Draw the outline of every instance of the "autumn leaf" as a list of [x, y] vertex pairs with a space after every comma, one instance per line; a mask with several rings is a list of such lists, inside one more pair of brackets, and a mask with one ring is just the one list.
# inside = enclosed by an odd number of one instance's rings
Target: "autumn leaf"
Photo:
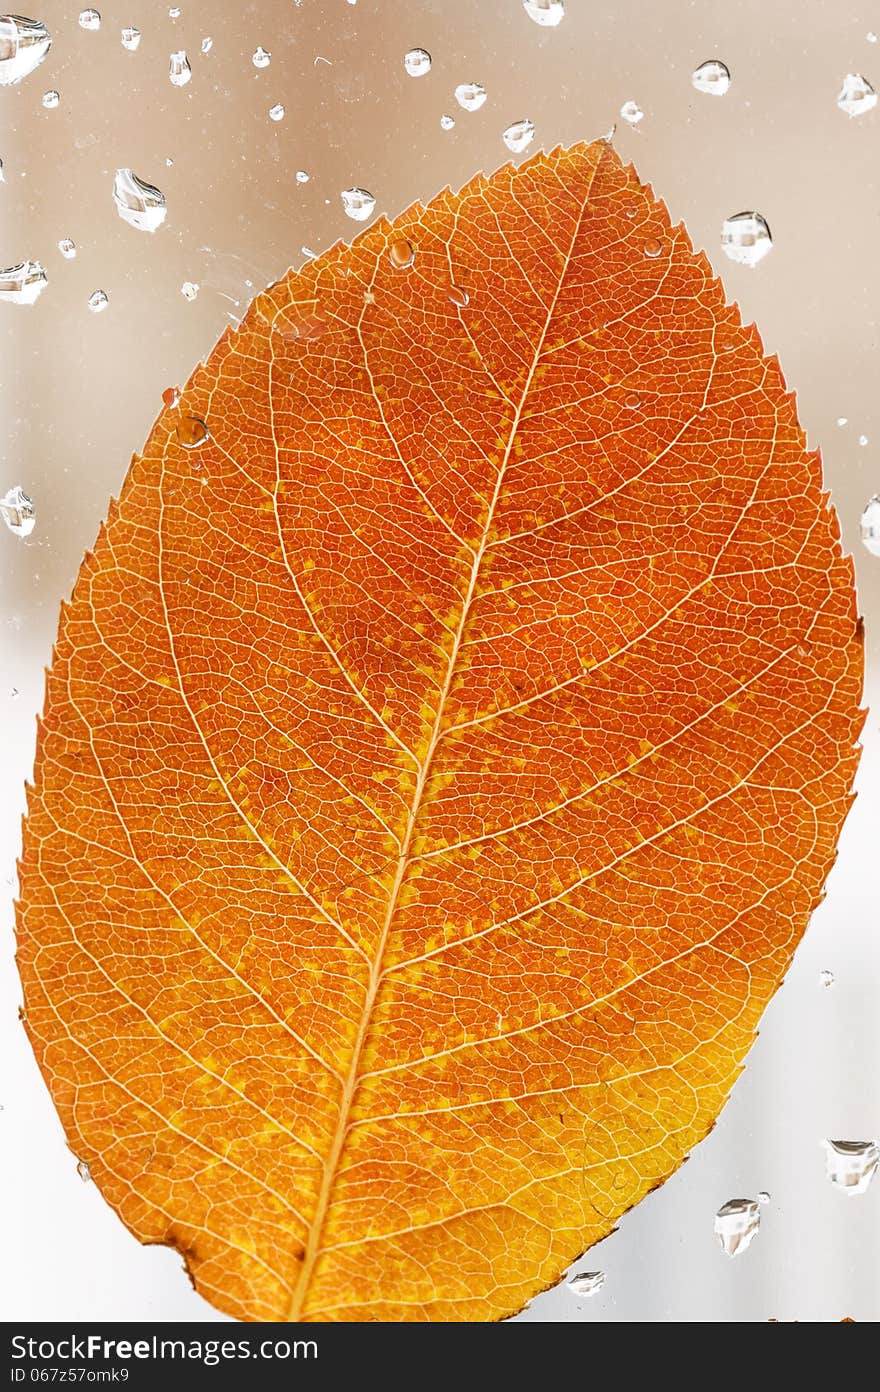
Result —
[[605, 141], [509, 166], [336, 247], [264, 292], [158, 418], [61, 616], [24, 839], [19, 939], [28, 1031], [70, 1143], [110, 1203], [141, 1241], [174, 1244], [204, 1297], [240, 1318], [274, 1320], [493, 1320], [516, 1311], [674, 1170], [714, 1123], [822, 890], [850, 798], [860, 720], [861, 645], [850, 564], [778, 366], [724, 298], [707, 262]]

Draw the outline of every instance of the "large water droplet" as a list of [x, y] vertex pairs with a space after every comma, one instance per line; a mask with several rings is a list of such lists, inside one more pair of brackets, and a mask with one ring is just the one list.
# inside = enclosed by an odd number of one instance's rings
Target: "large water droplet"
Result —
[[415, 257], [415, 252], [411, 243], [404, 239], [398, 239], [391, 244], [388, 254], [390, 263], [397, 269], [407, 269], [413, 264]]
[[192, 69], [185, 51], [180, 50], [171, 54], [169, 60], [169, 77], [172, 84], [181, 87], [189, 83], [192, 76]]
[[88, 8], [80, 12], [78, 21], [79, 25], [83, 30], [90, 31], [96, 31], [100, 29], [101, 19], [100, 13], [96, 9]]
[[268, 67], [271, 61], [271, 55], [263, 46], [258, 46], [255, 50], [252, 56], [252, 62], [255, 67], [259, 69]]
[[455, 89], [455, 99], [463, 109], [472, 112], [481, 108], [487, 99], [486, 89], [480, 83], [469, 82], [460, 84]]
[[83, 1160], [79, 1160], [76, 1167], [77, 1173], [80, 1179], [85, 1183], [89, 1182], [91, 1175], [89, 1164]]
[[23, 490], [19, 484], [7, 491], [0, 501], [0, 511], [7, 526], [16, 536], [28, 537], [35, 527], [35, 512], [31, 498]]
[[455, 125], [455, 118], [448, 114], [443, 114], [440, 118], [440, 125], [442, 129], [447, 131], [453, 129]]
[[535, 125], [530, 119], [523, 119], [511, 124], [503, 133], [503, 139], [507, 147], [514, 153], [522, 153], [531, 143], [535, 134]]
[[837, 98], [838, 108], [850, 117], [858, 117], [873, 109], [877, 103], [878, 97], [871, 84], [866, 78], [859, 74], [847, 73], [843, 80], [840, 92]]
[[860, 533], [862, 542], [866, 549], [874, 556], [880, 556], [880, 495], [874, 495], [869, 501], [861, 515], [860, 524]]
[[15, 15], [0, 16], [0, 85], [11, 85], [19, 82], [35, 70], [46, 57], [52, 42], [50, 33], [42, 22]]
[[167, 210], [165, 197], [158, 188], [142, 180], [129, 169], [117, 169], [114, 179], [113, 197], [120, 217], [131, 226], [139, 230], [155, 232], [165, 219]]
[[826, 1151], [826, 1172], [830, 1182], [851, 1196], [863, 1194], [868, 1188], [880, 1162], [880, 1146], [874, 1141], [850, 1141], [826, 1139], [823, 1143]]
[[772, 249], [773, 243], [768, 223], [762, 215], [753, 211], [745, 211], [725, 220], [722, 226], [721, 241], [722, 248], [728, 258], [738, 264], [754, 268]]
[[692, 85], [699, 92], [716, 96], [723, 96], [729, 89], [731, 82], [731, 74], [726, 64], [719, 60], [709, 60], [700, 64], [694, 71], [692, 75]]
[[109, 301], [109, 297], [103, 289], [97, 289], [90, 295], [87, 303], [90, 310], [95, 313], [99, 313], [103, 311], [108, 307]]
[[758, 1232], [760, 1225], [760, 1213], [759, 1204], [753, 1199], [732, 1199], [724, 1204], [718, 1211], [714, 1220], [714, 1231], [727, 1255], [734, 1257], [746, 1250]]
[[577, 1273], [568, 1280], [567, 1285], [568, 1290], [578, 1297], [589, 1297], [595, 1295], [604, 1286], [606, 1278], [604, 1271], [586, 1271]]
[[48, 284], [48, 277], [39, 261], [28, 260], [15, 266], [0, 271], [0, 300], [10, 303], [21, 304], [33, 304]]
[[42, 104], [45, 109], [49, 110], [53, 110], [58, 108], [60, 104], [60, 94], [56, 89], [51, 89], [44, 93], [42, 99]]
[[620, 107], [620, 116], [632, 126], [639, 124], [644, 118], [644, 112], [634, 100], [628, 100]]
[[64, 238], [58, 241], [58, 248], [62, 255], [66, 259], [74, 259], [76, 256], [76, 244], [69, 238]]
[[139, 29], [129, 26], [121, 30], [121, 41], [124, 48], [129, 51], [136, 51], [141, 41], [141, 33]]
[[547, 27], [554, 27], [560, 25], [565, 13], [564, 0], [523, 0], [523, 7], [530, 18], [537, 24]]
[[404, 65], [406, 73], [412, 77], [420, 77], [426, 75], [431, 71], [432, 61], [430, 53], [422, 48], [415, 48], [406, 52], [404, 56]]
[[268, 114], [271, 120], [275, 122], [279, 122], [284, 119], [285, 113], [285, 106], [281, 103], [277, 103], [270, 107]]
[[342, 192], [341, 197], [343, 208], [347, 216], [357, 221], [365, 221], [372, 215], [376, 204], [376, 198], [368, 191], [358, 187], [353, 187]]
[[176, 426], [176, 433], [180, 444], [187, 449], [196, 449], [209, 438], [209, 430], [205, 421], [198, 417], [189, 415], [183, 417]]

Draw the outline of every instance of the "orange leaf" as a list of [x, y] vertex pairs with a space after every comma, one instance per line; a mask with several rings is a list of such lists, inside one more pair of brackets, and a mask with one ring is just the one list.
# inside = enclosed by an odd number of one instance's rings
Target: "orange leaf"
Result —
[[368, 230], [265, 291], [157, 421], [61, 616], [24, 842], [19, 946], [29, 1033], [73, 1149], [136, 1236], [180, 1248], [198, 1289], [221, 1309], [251, 1320], [492, 1320], [515, 1311], [674, 1170], [715, 1121], [823, 887], [850, 798], [860, 720], [861, 643], [850, 567], [782, 376], [664, 208], [602, 142], [539, 156]]

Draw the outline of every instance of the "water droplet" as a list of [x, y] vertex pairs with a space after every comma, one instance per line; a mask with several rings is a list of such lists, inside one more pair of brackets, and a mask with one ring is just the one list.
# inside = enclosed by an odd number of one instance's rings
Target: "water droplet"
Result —
[[844, 427], [848, 422], [848, 417], [841, 416], [837, 418], [836, 424], [840, 427]]
[[859, 446], [864, 447], [868, 445], [870, 439], [865, 435], [863, 434], [859, 436], [858, 441]]
[[17, 1013], [19, 1022], [25, 1022], [27, 1018], [25, 1007], [19, 1004]]
[[271, 61], [271, 55], [263, 46], [258, 46], [255, 50], [252, 56], [252, 62], [255, 67], [260, 69], [268, 67]]
[[184, 49], [171, 53], [169, 60], [169, 77], [172, 84], [182, 88], [190, 82], [192, 75], [191, 66]]
[[851, 117], [858, 117], [873, 109], [877, 103], [877, 95], [869, 81], [860, 74], [847, 73], [843, 80], [840, 92], [837, 98], [837, 104], [839, 109]]
[[64, 238], [58, 241], [58, 248], [62, 255], [66, 259], [75, 259], [77, 252], [75, 243], [70, 238]]
[[97, 289], [90, 295], [87, 303], [90, 310], [95, 313], [99, 313], [106, 309], [109, 303], [109, 297], [106, 292], [101, 289]]
[[54, 89], [50, 89], [42, 96], [42, 104], [45, 109], [50, 110], [57, 109], [60, 103], [60, 93]]
[[469, 295], [466, 289], [454, 283], [450, 286], [448, 297], [452, 303], [461, 308], [466, 307], [469, 303]]
[[309, 183], [310, 176], [307, 171], [301, 170], [296, 171], [296, 181], [301, 184]]
[[406, 269], [413, 264], [415, 257], [415, 252], [411, 243], [404, 239], [398, 239], [391, 244], [388, 254], [389, 260], [396, 269]]
[[834, 973], [828, 969], [822, 969], [819, 974], [819, 980], [821, 985], [825, 988], [829, 988], [833, 985], [835, 980]]
[[851, 1196], [863, 1194], [868, 1188], [880, 1162], [880, 1146], [874, 1141], [848, 1141], [827, 1139], [823, 1142], [826, 1152], [826, 1172], [831, 1183]]
[[773, 245], [769, 225], [761, 214], [751, 211], [745, 211], [725, 220], [722, 226], [721, 239], [722, 248], [729, 259], [736, 263], [749, 267], [755, 267], [772, 249]]
[[645, 256], [653, 259], [660, 256], [662, 249], [661, 243], [656, 239], [651, 238], [646, 241], [643, 248]]
[[162, 399], [163, 403], [167, 408], [172, 409], [177, 405], [180, 398], [180, 389], [177, 385], [165, 389], [162, 394]]
[[15, 700], [19, 699], [20, 695], [19, 689], [13, 686], [11, 687], [9, 692], [9, 696], [11, 700]]
[[10, 85], [18, 83], [36, 69], [45, 58], [52, 43], [51, 36], [44, 23], [14, 15], [0, 16], [0, 85]]
[[522, 153], [531, 143], [535, 134], [535, 125], [530, 119], [522, 119], [510, 125], [503, 133], [503, 140], [507, 147], [514, 153]]
[[[860, 521], [860, 532], [862, 543], [871, 554], [880, 557], [880, 495], [874, 495], [869, 501], [862, 514]], [[2, 278], [0, 278], [0, 286], [2, 286]]]
[[113, 197], [119, 216], [128, 224], [140, 231], [155, 232], [164, 222], [167, 210], [165, 197], [158, 188], [140, 179], [131, 169], [122, 168], [116, 170], [113, 187]]
[[316, 259], [320, 254], [315, 250], [306, 245], [302, 245], [301, 250], [303, 255], [310, 259]]
[[77, 1173], [80, 1179], [86, 1184], [91, 1178], [90, 1168], [87, 1162], [79, 1160], [76, 1167]]
[[357, 221], [365, 221], [372, 215], [377, 200], [369, 191], [356, 187], [342, 191], [341, 196], [344, 210], [347, 216]]
[[620, 116], [632, 126], [639, 124], [644, 119], [644, 112], [634, 100], [628, 100], [620, 107]]
[[189, 281], [184, 281], [181, 287], [181, 292], [185, 299], [191, 302], [197, 298], [200, 288], [199, 284]]
[[486, 89], [479, 83], [470, 82], [459, 84], [455, 89], [455, 99], [463, 109], [472, 112], [481, 108], [487, 99]]
[[692, 74], [692, 85], [699, 92], [716, 96], [722, 96], [726, 94], [731, 84], [731, 74], [726, 64], [719, 60], [709, 60], [700, 64]]
[[275, 122], [279, 122], [284, 119], [285, 113], [285, 106], [281, 103], [276, 103], [270, 108], [268, 113], [271, 120]]
[[182, 11], [180, 7], [173, 7], [168, 10], [169, 17], [175, 20], [180, 17]]
[[209, 36], [207, 36], [202, 39], [200, 47], [202, 54], [207, 55], [211, 50], [213, 46], [213, 39]]
[[560, 25], [565, 13], [564, 0], [523, 0], [523, 7], [526, 13], [536, 24], [547, 27], [554, 27]]
[[626, 408], [632, 410], [639, 409], [642, 403], [641, 398], [637, 395], [632, 395], [627, 397], [624, 404]]
[[606, 1279], [605, 1273], [601, 1271], [585, 1271], [577, 1273], [568, 1280], [567, 1285], [568, 1290], [578, 1297], [589, 1297], [595, 1295], [604, 1286]]
[[28, 537], [35, 527], [35, 512], [31, 498], [23, 490], [19, 484], [7, 491], [0, 501], [0, 511], [7, 526], [16, 536]]
[[759, 1205], [766, 1205], [770, 1203], [771, 1197], [769, 1191], [763, 1190], [757, 1192], [756, 1199]]
[[868, 31], [866, 38], [869, 43], [878, 43], [878, 35], [873, 31]]
[[209, 438], [210, 433], [204, 420], [195, 416], [189, 415], [182, 418], [176, 426], [176, 433], [180, 444], [187, 449], [196, 449]]
[[48, 277], [39, 261], [28, 260], [15, 266], [0, 271], [0, 300], [10, 303], [21, 304], [33, 304], [48, 284]]
[[758, 1202], [750, 1199], [732, 1199], [724, 1204], [718, 1211], [714, 1220], [714, 1231], [727, 1255], [734, 1257], [745, 1251], [756, 1235], [760, 1226], [760, 1212]]
[[129, 51], [136, 51], [141, 41], [141, 31], [135, 27], [126, 27], [121, 30], [121, 42], [123, 47]]
[[442, 129], [447, 131], [453, 129], [455, 125], [455, 118], [448, 114], [443, 114], [440, 118], [440, 125]]
[[404, 56], [404, 65], [406, 73], [412, 77], [420, 77], [430, 73], [432, 62], [430, 53], [422, 48], [415, 48], [408, 51]]
[[6, 182], [5, 175], [3, 171], [3, 161], [4, 160], [0, 159], [0, 183]]
[[90, 8], [80, 12], [78, 21], [79, 25], [83, 30], [90, 31], [96, 31], [100, 28], [101, 20], [100, 13], [95, 9]]

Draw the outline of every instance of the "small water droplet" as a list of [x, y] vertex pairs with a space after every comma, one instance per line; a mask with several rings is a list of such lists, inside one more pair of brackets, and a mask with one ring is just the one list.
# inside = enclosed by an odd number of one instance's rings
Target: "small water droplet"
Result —
[[31, 499], [23, 490], [19, 484], [7, 491], [0, 501], [0, 510], [7, 527], [16, 535], [23, 538], [31, 534], [35, 525], [35, 510]]
[[106, 292], [101, 289], [97, 289], [90, 295], [87, 303], [90, 310], [95, 313], [99, 313], [106, 309], [109, 303], [109, 297]]
[[60, 93], [55, 89], [51, 89], [43, 94], [42, 100], [42, 104], [45, 109], [50, 110], [57, 109], [60, 104]]
[[29, 260], [0, 271], [0, 301], [18, 304], [33, 304], [48, 284], [48, 277], [40, 262], [35, 260]]
[[627, 409], [634, 410], [639, 409], [642, 403], [641, 398], [637, 395], [631, 395], [626, 398], [625, 403], [624, 403]]
[[872, 31], [868, 31], [866, 38], [869, 43], [878, 43], [878, 36], [876, 32]]
[[825, 1139], [823, 1143], [826, 1153], [826, 1173], [831, 1183], [851, 1197], [866, 1193], [880, 1162], [880, 1146], [874, 1141], [850, 1141]]
[[723, 1249], [728, 1256], [735, 1257], [746, 1250], [758, 1232], [760, 1225], [760, 1212], [758, 1202], [750, 1199], [732, 1199], [724, 1204], [718, 1211], [714, 1220], [714, 1231]]
[[878, 98], [870, 82], [860, 74], [847, 73], [844, 78], [837, 99], [838, 108], [852, 118], [863, 115], [876, 106]]
[[440, 125], [442, 129], [447, 131], [453, 129], [455, 125], [455, 118], [447, 113], [440, 116]]
[[167, 408], [172, 409], [177, 405], [180, 398], [180, 389], [177, 385], [165, 389], [162, 394], [162, 399], [163, 403]]
[[101, 19], [100, 13], [96, 9], [90, 8], [80, 12], [78, 20], [79, 25], [83, 30], [90, 31], [96, 31], [100, 29]]
[[731, 75], [726, 63], [715, 59], [702, 62], [692, 73], [692, 86], [701, 93], [717, 96], [724, 96], [729, 89], [731, 82]]
[[64, 238], [58, 241], [58, 248], [62, 255], [66, 259], [75, 259], [77, 252], [75, 243], [70, 238]]
[[469, 295], [466, 289], [454, 283], [450, 287], [448, 297], [452, 303], [461, 308], [466, 307], [469, 303]]
[[122, 168], [116, 170], [113, 187], [113, 197], [119, 216], [129, 225], [138, 230], [154, 232], [163, 224], [167, 213], [166, 198], [158, 188], [140, 179], [131, 169]]
[[404, 65], [406, 73], [412, 77], [421, 77], [431, 72], [432, 61], [430, 53], [422, 48], [413, 48], [404, 55]]
[[303, 255], [310, 259], [316, 259], [320, 253], [306, 245], [302, 245], [301, 250]]
[[841, 416], [837, 418], [836, 423], [839, 427], [843, 427], [847, 425], [848, 421], [848, 417]]
[[171, 54], [169, 60], [169, 78], [172, 84], [182, 88], [190, 82], [192, 75], [192, 69], [185, 51], [179, 50]]
[[523, 119], [511, 124], [503, 133], [503, 140], [507, 147], [514, 153], [522, 153], [531, 143], [535, 134], [535, 125], [530, 119]]
[[358, 221], [365, 221], [372, 215], [376, 204], [376, 198], [368, 191], [358, 187], [354, 187], [341, 192], [341, 198], [344, 211], [349, 218]]
[[547, 27], [554, 27], [560, 25], [565, 13], [564, 0], [523, 0], [523, 7], [526, 13], [536, 24]]
[[200, 46], [202, 54], [207, 55], [212, 50], [213, 44], [213, 40], [211, 36], [206, 36], [201, 40], [201, 44]]
[[182, 12], [180, 7], [173, 7], [168, 10], [169, 17], [175, 20], [180, 17]]
[[860, 447], [864, 447], [868, 445], [869, 441], [868, 435], [861, 434], [858, 439], [858, 443]]
[[301, 170], [296, 171], [296, 181], [301, 184], [309, 183], [310, 176], [307, 171]]
[[20, 692], [17, 687], [11, 687], [9, 692], [9, 696], [11, 700], [17, 700], [20, 696]]
[[130, 26], [121, 29], [121, 42], [123, 47], [128, 51], [136, 51], [140, 44], [141, 40], [141, 31], [135, 27]]
[[3, 161], [4, 160], [0, 159], [0, 183], [6, 182], [5, 177], [4, 170]]
[[189, 415], [182, 418], [176, 426], [176, 433], [180, 444], [187, 449], [196, 449], [209, 438], [210, 433], [204, 420], [195, 416]]
[[772, 250], [773, 244], [769, 226], [762, 214], [752, 211], [745, 211], [725, 220], [722, 226], [721, 239], [721, 246], [728, 258], [735, 263], [749, 267], [754, 267]]
[[80, 1179], [85, 1183], [89, 1182], [91, 1175], [89, 1164], [85, 1161], [79, 1160], [76, 1167], [77, 1173]]
[[589, 1297], [598, 1293], [605, 1284], [606, 1278], [604, 1271], [584, 1271], [575, 1274], [567, 1282], [567, 1289], [578, 1297]]
[[199, 284], [189, 281], [184, 281], [181, 287], [181, 292], [185, 299], [191, 302], [197, 298], [200, 288]]
[[482, 84], [473, 82], [459, 84], [455, 89], [454, 95], [459, 106], [470, 112], [478, 111], [484, 104], [487, 98], [487, 93]]
[[872, 555], [880, 557], [880, 495], [874, 495], [867, 504], [861, 516], [860, 523], [860, 534], [863, 545]]
[[634, 100], [625, 101], [620, 110], [620, 116], [632, 126], [638, 125], [644, 118], [644, 112]]
[[271, 120], [275, 122], [279, 122], [284, 119], [285, 113], [285, 106], [281, 103], [277, 103], [270, 107], [268, 114]]
[[407, 269], [413, 264], [415, 257], [415, 252], [411, 243], [404, 239], [398, 239], [391, 244], [388, 254], [389, 260], [396, 269]]
[[771, 1197], [769, 1191], [763, 1190], [757, 1192], [756, 1199], [759, 1205], [766, 1205], [770, 1203]]
[[17, 1012], [19, 1022], [25, 1022], [27, 1018], [25, 1007], [19, 1004]]
[[18, 83], [36, 69], [44, 61], [52, 42], [51, 36], [44, 23], [15, 15], [0, 16], [0, 85], [10, 85]]
[[268, 67], [271, 61], [271, 53], [261, 46], [257, 46], [252, 56], [252, 62], [255, 67], [259, 69]]
[[662, 249], [661, 243], [657, 239], [651, 238], [646, 241], [643, 248], [645, 256], [653, 259], [660, 256]]
[[825, 988], [829, 988], [833, 985], [835, 980], [834, 973], [828, 969], [824, 969], [819, 972], [819, 980], [821, 985]]

